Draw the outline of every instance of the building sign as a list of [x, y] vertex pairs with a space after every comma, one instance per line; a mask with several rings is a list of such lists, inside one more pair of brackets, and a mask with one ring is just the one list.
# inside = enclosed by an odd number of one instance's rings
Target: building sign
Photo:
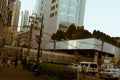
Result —
[[109, 64], [107, 63], [112, 64], [117, 64], [117, 59], [116, 58], [112, 58], [108, 57], [104, 59], [104, 63], [106, 63]]
[[117, 59], [115, 58], [111, 58], [110, 60], [110, 64], [117, 64]]

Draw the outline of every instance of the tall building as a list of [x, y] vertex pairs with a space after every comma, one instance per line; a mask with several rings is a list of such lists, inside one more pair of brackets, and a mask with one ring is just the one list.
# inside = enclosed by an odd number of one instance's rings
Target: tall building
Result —
[[[37, 4], [35, 5], [41, 5], [36, 7], [38, 8], [35, 9], [39, 9], [40, 13], [38, 14], [39, 16], [41, 12], [44, 16], [44, 32], [49, 33], [47, 34], [52, 35], [54, 32], [55, 34], [58, 29], [63, 29], [61, 28], [67, 29], [69, 25], [73, 23], [77, 26], [83, 26], [84, 17], [85, 7], [86, 0], [39, 0], [39, 3], [38, 0], [37, 1]], [[49, 36], [45, 34], [43, 34], [44, 40], [44, 41], [49, 40], [50, 40], [50, 36]]]
[[[59, 28], [60, 30], [60, 27], [67, 27], [72, 23], [73, 23], [77, 26], [82, 26], [83, 24], [84, 18], [85, 4], [86, 0], [39, 0], [39, 3], [37, 2], [36, 6], [37, 5], [39, 4], [40, 6], [39, 11], [40, 9], [40, 11], [39, 15], [40, 13], [44, 14], [44, 26], [45, 30], [51, 34], [55, 33]], [[37, 7], [36, 9], [38, 9]]]
[[8, 2], [5, 0], [0, 0], [0, 39], [3, 39], [4, 37], [4, 27], [8, 26], [7, 25], [8, 11]]
[[[4, 40], [6, 38], [6, 32], [7, 34], [9, 33], [5, 31], [9, 31], [6, 29], [9, 29], [11, 25], [12, 17], [12, 12], [14, 4], [14, 2], [17, 0], [0, 0], [0, 40], [3, 40], [5, 41], [1, 43], [7, 42]], [[9, 40], [9, 39], [8, 38], [8, 40]], [[0, 45], [1, 45], [1, 44], [0, 43]]]
[[30, 25], [29, 18], [31, 16], [32, 12], [32, 10], [23, 10], [21, 11], [19, 17], [20, 15], [19, 22], [19, 31], [23, 31], [23, 28], [29, 28]]
[[14, 5], [12, 15], [13, 15], [12, 18], [11, 25], [11, 29], [13, 33], [17, 31], [19, 19], [20, 10], [21, 4], [22, 3], [18, 0], [16, 0], [14, 3]]
[[29, 13], [30, 14], [28, 10], [24, 10], [23, 12], [22, 10], [20, 16], [21, 14], [21, 19], [20, 22], [21, 20], [20, 26], [22, 27], [30, 25], [29, 24], [29, 15], [30, 17]]

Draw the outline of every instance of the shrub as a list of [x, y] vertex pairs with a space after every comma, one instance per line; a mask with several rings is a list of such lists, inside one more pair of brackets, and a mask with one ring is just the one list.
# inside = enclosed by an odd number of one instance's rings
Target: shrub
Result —
[[54, 76], [58, 77], [59, 80], [67, 79], [68, 80], [76, 79], [77, 72], [75, 72], [77, 71], [69, 67], [67, 67], [63, 65], [51, 64], [47, 63], [43, 63], [41, 64], [40, 65], [41, 69], [40, 73], [43, 74], [51, 76]]

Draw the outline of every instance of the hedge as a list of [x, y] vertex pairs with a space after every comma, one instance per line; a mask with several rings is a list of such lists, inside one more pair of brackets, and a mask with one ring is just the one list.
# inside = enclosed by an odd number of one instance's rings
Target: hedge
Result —
[[41, 63], [40, 66], [40, 74], [41, 74], [45, 75], [43, 74], [50, 76], [54, 76], [58, 77], [59, 80], [65, 80], [63, 79], [70, 80], [76, 79], [77, 75], [77, 71], [69, 67], [67, 67], [64, 65], [53, 64], [47, 63]]

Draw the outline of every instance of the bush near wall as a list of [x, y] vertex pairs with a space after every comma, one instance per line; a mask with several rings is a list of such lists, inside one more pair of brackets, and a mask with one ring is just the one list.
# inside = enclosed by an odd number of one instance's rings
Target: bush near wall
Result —
[[40, 70], [41, 68], [40, 73], [41, 74], [51, 76], [55, 76], [60, 80], [65, 80], [63, 79], [70, 80], [76, 79], [77, 74], [76, 70], [73, 69], [69, 67], [64, 66], [66, 65], [61, 65], [46, 63], [41, 63], [40, 66]]

